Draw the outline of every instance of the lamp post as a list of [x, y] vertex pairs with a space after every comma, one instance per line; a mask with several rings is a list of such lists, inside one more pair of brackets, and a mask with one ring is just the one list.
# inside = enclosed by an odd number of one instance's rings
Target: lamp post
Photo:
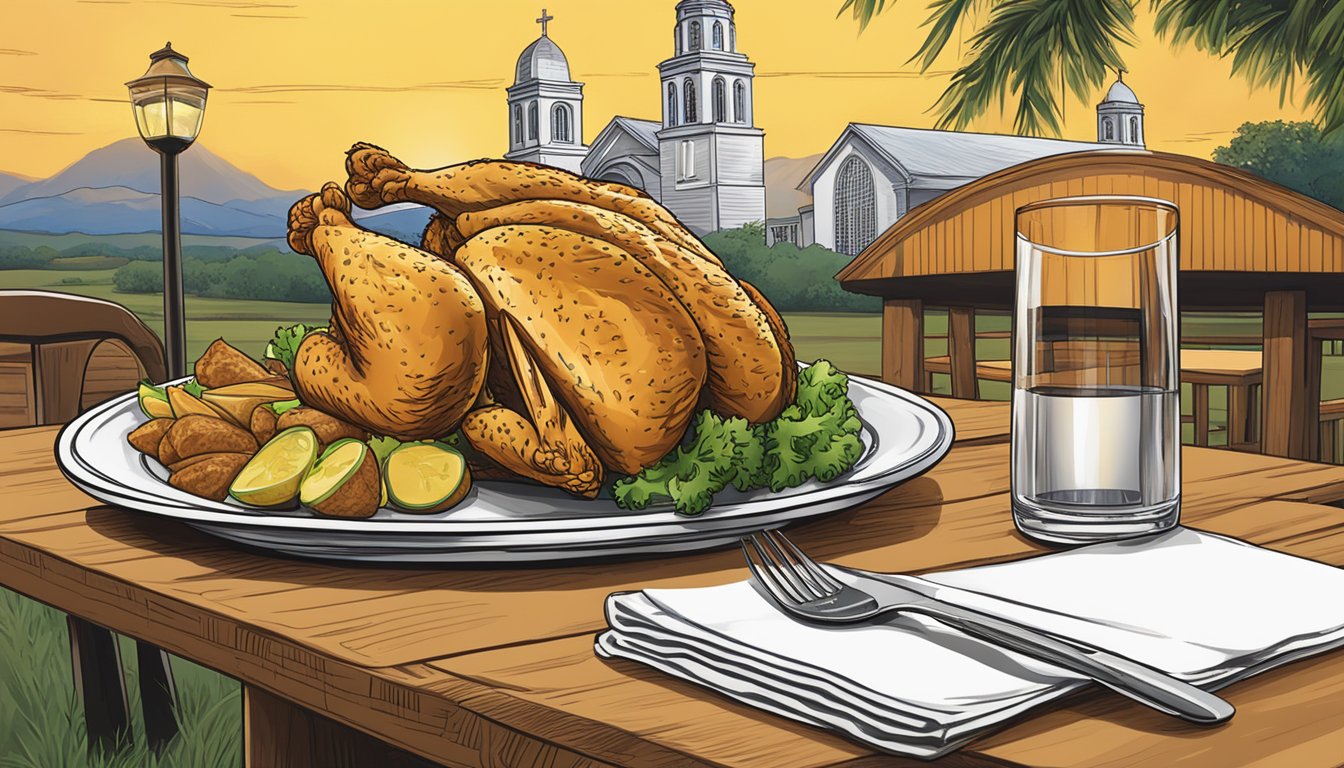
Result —
[[187, 67], [188, 58], [167, 45], [150, 55], [151, 64], [145, 74], [127, 83], [138, 130], [145, 143], [161, 155], [161, 184], [163, 249], [165, 353], [168, 373], [172, 379], [185, 376], [186, 349], [179, 206], [177, 156], [195, 141], [201, 126], [209, 85], [193, 76]]

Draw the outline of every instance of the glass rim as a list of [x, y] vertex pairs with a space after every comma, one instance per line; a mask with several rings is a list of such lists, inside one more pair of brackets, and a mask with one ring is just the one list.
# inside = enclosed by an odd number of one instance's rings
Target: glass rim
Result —
[[1057, 255], [1081, 257], [1101, 257], [1127, 255], [1151, 249], [1165, 243], [1177, 235], [1176, 229], [1151, 242], [1123, 249], [1100, 251], [1075, 251], [1057, 248], [1036, 242], [1023, 233], [1017, 225], [1018, 219], [1025, 213], [1051, 208], [1093, 205], [1120, 204], [1140, 204], [1167, 211], [1179, 220], [1179, 210], [1175, 203], [1158, 198], [1135, 195], [1084, 195], [1044, 199], [1026, 204], [1014, 210], [1014, 229], [1015, 239], [1025, 242], [1035, 249]]

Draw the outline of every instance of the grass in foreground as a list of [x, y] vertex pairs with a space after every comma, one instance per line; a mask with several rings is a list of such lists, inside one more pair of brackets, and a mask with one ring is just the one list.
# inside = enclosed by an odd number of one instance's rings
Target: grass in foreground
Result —
[[139, 700], [134, 643], [121, 637], [123, 662], [132, 715], [135, 746], [113, 754], [88, 755], [83, 710], [74, 692], [65, 616], [60, 611], [0, 588], [0, 725], [0, 768], [233, 768], [241, 764], [241, 688], [236, 681], [180, 659], [173, 658], [173, 670], [179, 698], [178, 717], [181, 732], [158, 759], [147, 751]]

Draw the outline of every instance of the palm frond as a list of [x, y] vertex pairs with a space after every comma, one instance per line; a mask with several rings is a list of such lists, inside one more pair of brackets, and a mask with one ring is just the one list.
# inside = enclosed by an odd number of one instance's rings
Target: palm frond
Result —
[[1281, 103], [1288, 100], [1297, 82], [1306, 82], [1305, 104], [1315, 109], [1316, 124], [1326, 133], [1335, 133], [1344, 127], [1344, 3], [1315, 0], [1149, 0], [1156, 13], [1155, 26], [1159, 34], [1177, 44], [1192, 44], [1197, 48], [1217, 56], [1230, 57], [1233, 71], [1255, 87], [1273, 87], [1279, 89]]
[[953, 73], [950, 83], [934, 106], [940, 128], [963, 129], [997, 102], [1001, 112], [1010, 93], [1018, 98], [1013, 122], [1016, 132], [1029, 135], [1058, 135], [1061, 127], [1061, 101], [1065, 94], [1056, 92], [1056, 84], [1062, 82], [1064, 89], [1081, 99], [1088, 99], [1106, 80], [1108, 68], [1119, 69], [1125, 66], [1118, 46], [1133, 44], [1134, 0], [1001, 0], [992, 6], [987, 22], [972, 38], [968, 60]]
[[928, 7], [930, 14], [923, 24], [929, 30], [925, 40], [915, 55], [910, 58], [909, 62], [919, 61], [921, 70], [927, 71], [942, 52], [963, 19], [984, 5], [988, 4], [989, 0], [931, 0]]
[[837, 17], [844, 14], [845, 10], [850, 10], [854, 19], [858, 21], [861, 31], [865, 29], [871, 21], [873, 17], [884, 10], [887, 4], [887, 0], [843, 0], [841, 7], [837, 13]]

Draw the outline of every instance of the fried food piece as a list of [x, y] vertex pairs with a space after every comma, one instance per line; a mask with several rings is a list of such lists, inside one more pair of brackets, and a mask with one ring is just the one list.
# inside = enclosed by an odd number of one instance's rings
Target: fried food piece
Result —
[[219, 501], [227, 498], [229, 486], [250, 458], [250, 454], [221, 452], [205, 455], [196, 460], [186, 460], [175, 465], [168, 482], [174, 487], [195, 495]]
[[457, 217], [456, 230], [467, 239], [489, 228], [512, 224], [531, 224], [558, 227], [609, 243], [630, 254], [663, 282], [689, 314], [700, 331], [707, 357], [709, 405], [722, 416], [739, 416], [755, 424], [773, 419], [794, 398], [795, 366], [786, 336], [779, 340], [769, 317], [741, 284], [720, 266], [654, 234], [649, 228], [627, 216], [588, 204], [561, 200], [537, 200], [507, 204], [482, 211], [464, 213]]
[[421, 248], [424, 250], [451, 261], [453, 252], [458, 248], [465, 239], [458, 230], [454, 222], [443, 214], [435, 213], [431, 217], [422, 235]]
[[195, 364], [194, 372], [197, 382], [208, 389], [243, 383], [259, 381], [270, 378], [272, 374], [262, 365], [220, 338], [215, 340]]
[[175, 421], [170, 418], [155, 418], [146, 422], [131, 432], [128, 436], [128, 441], [134, 448], [142, 453], [154, 456], [158, 455], [158, 447], [163, 437]]
[[256, 452], [258, 445], [251, 433], [226, 420], [198, 414], [193, 414], [178, 418], [162, 437], [158, 453], [161, 463], [170, 466], [182, 460], [207, 453], [230, 452], [251, 454]]
[[[630, 475], [662, 458], [684, 435], [706, 376], [704, 349], [695, 323], [665, 285], [636, 259], [611, 244], [559, 228], [528, 225], [513, 225], [485, 230], [460, 246], [454, 257], [480, 293], [493, 322], [512, 321], [505, 327], [520, 338], [514, 358], [528, 357], [603, 465]], [[473, 441], [473, 445], [495, 460], [505, 463], [499, 456]], [[514, 364], [514, 377], [529, 375]], [[543, 425], [531, 420], [540, 435]]]
[[258, 405], [253, 409], [249, 422], [249, 428], [259, 445], [266, 444], [278, 431], [277, 426], [278, 418], [274, 410], [267, 405]]
[[279, 416], [275, 426], [276, 431], [280, 432], [295, 426], [306, 426], [313, 430], [319, 442], [318, 451], [323, 451], [330, 444], [342, 438], [352, 438], [360, 440], [368, 440], [368, 431], [312, 407], [300, 406], [289, 410]]
[[413, 202], [429, 206], [453, 221], [462, 213], [524, 200], [555, 199], [586, 203], [630, 216], [664, 237], [720, 266], [721, 262], [667, 210], [644, 194], [625, 186], [591, 181], [559, 169], [535, 164], [506, 161], [478, 160], [430, 171], [413, 170], [382, 148], [366, 143], [357, 143], [347, 153], [346, 168], [349, 178], [345, 188], [351, 200], [362, 207], [371, 209], [394, 203]]
[[483, 305], [468, 279], [452, 265], [417, 248], [357, 227], [349, 218], [350, 204], [338, 186], [328, 183], [319, 194], [302, 198], [290, 211], [289, 242], [297, 252], [315, 256], [333, 293], [331, 331], [307, 334], [295, 355], [294, 379], [300, 400], [374, 433], [409, 440], [439, 437], [455, 429], [479, 392], [486, 373], [487, 332]]

